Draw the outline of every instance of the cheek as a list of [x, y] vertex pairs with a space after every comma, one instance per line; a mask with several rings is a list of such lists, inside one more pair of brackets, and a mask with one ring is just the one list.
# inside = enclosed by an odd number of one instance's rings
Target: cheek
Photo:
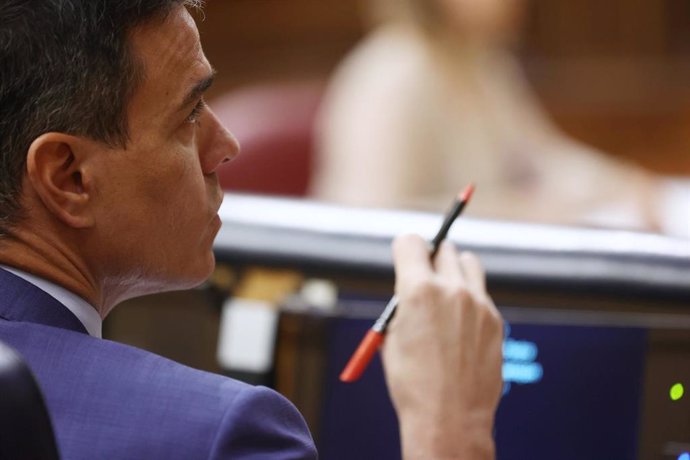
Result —
[[113, 228], [134, 225], [143, 232], [164, 237], [166, 232], [171, 233], [170, 229], [180, 229], [189, 224], [189, 220], [200, 213], [204, 206], [205, 186], [198, 162], [193, 156], [194, 152], [179, 148], [169, 149], [157, 154], [153, 152], [140, 153], [138, 161], [122, 162], [111, 167], [110, 179], [102, 191], [105, 197], [102, 213], [110, 221]]
[[170, 169], [165, 175], [158, 180], [157, 186], [153, 187], [152, 196], [166, 217], [167, 223], [181, 234], [188, 232], [199, 232], [199, 226], [207, 223], [208, 207], [208, 194], [206, 184], [198, 160], [189, 156], [185, 156], [183, 161]]
[[159, 154], [150, 156], [155, 159], [140, 167], [137, 182], [140, 188], [141, 195], [158, 202], [162, 205], [171, 205], [184, 199], [188, 195], [198, 193], [198, 189], [203, 187], [203, 179], [196, 151], [193, 147], [177, 145], [165, 149], [161, 149]]
[[196, 135], [197, 125], [194, 123], [186, 122], [181, 126], [179, 127], [175, 133], [177, 140], [181, 145], [185, 146], [189, 146], [193, 145], [196, 139]]
[[[170, 139], [147, 147], [125, 151], [109, 168], [108, 190], [110, 207], [117, 209], [122, 218], [136, 219], [139, 225], [159, 234], [167, 228], [183, 230], [185, 225], [190, 225], [195, 218], [208, 213], [208, 192], [201, 169], [197, 149], [194, 143], [184, 145], [176, 139]], [[159, 231], [156, 226], [162, 227]]]

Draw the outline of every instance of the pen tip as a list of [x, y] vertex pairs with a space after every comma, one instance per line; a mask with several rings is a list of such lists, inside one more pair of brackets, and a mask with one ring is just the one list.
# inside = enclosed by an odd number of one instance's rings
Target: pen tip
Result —
[[474, 183], [469, 183], [464, 190], [459, 193], [458, 197], [458, 201], [465, 202], [469, 201], [473, 194], [475, 189], [475, 187]]

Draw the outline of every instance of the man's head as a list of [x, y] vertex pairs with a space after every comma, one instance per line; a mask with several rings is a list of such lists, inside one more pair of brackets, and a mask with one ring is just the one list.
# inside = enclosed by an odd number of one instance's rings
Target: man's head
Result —
[[136, 0], [110, 1], [48, 0], [33, 2], [25, 0], [5, 0], [0, 11], [0, 234], [4, 234], [21, 216], [18, 198], [28, 147], [41, 133], [53, 131], [85, 136], [114, 145], [126, 145], [128, 134], [126, 105], [141, 72], [128, 40], [128, 34], [136, 26], [155, 17], [162, 18], [184, 0]]
[[[214, 264], [210, 245], [218, 228], [217, 210], [221, 197], [215, 174], [216, 167], [237, 152], [237, 144], [203, 103], [202, 93], [211, 83], [213, 71], [202, 52], [196, 27], [184, 6], [192, 0], [7, 0], [0, 10], [0, 233], [44, 253], [53, 247], [83, 274], [87, 284], [116, 286], [126, 292], [97, 294], [118, 299], [89, 299], [107, 304], [135, 294], [192, 285], [207, 276]], [[59, 256], [40, 254], [44, 260]]]

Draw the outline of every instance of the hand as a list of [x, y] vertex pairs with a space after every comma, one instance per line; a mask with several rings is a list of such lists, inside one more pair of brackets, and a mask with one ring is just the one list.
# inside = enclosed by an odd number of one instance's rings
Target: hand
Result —
[[502, 362], [502, 318], [486, 292], [484, 272], [477, 258], [469, 253], [458, 254], [451, 243], [443, 242], [434, 261], [430, 263], [427, 243], [417, 236], [407, 235], [395, 239], [393, 247], [396, 276], [396, 290], [399, 300], [397, 312], [388, 329], [382, 352], [386, 377], [393, 403], [399, 418], [404, 458], [465, 459], [491, 458], [495, 455], [492, 433], [495, 412], [502, 388], [501, 370]]

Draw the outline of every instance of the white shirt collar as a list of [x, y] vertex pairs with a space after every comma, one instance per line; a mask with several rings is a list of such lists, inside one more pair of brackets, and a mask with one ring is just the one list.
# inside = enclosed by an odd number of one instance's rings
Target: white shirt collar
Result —
[[83, 325], [89, 334], [94, 337], [102, 338], [102, 320], [96, 309], [82, 298], [60, 286], [44, 279], [15, 268], [0, 264], [0, 267], [12, 273], [39, 288], [54, 298], [72, 312], [79, 320]]

